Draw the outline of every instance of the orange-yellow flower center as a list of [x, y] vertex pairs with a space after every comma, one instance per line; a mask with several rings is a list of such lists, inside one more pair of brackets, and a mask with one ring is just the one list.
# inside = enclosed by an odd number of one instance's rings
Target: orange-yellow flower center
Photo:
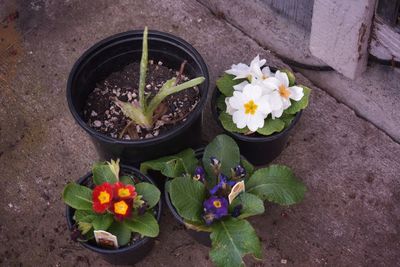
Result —
[[251, 100], [245, 104], [244, 105], [245, 110], [245, 114], [249, 114], [254, 115], [257, 109], [258, 105], [255, 104], [253, 100]]
[[123, 201], [121, 201], [114, 203], [114, 211], [116, 214], [125, 215], [127, 213], [128, 207], [128, 206], [125, 201], [121, 200]]
[[213, 200], [213, 204], [216, 208], [220, 208], [222, 206], [220, 201], [219, 200], [215, 200], [214, 202]]
[[106, 191], [101, 191], [98, 197], [98, 201], [99, 200], [101, 204], [109, 203], [110, 201], [110, 194]]
[[129, 189], [125, 188], [121, 188], [119, 189], [118, 190], [118, 196], [121, 197], [126, 197], [130, 196], [130, 192]]
[[279, 87], [279, 92], [280, 96], [286, 99], [288, 99], [290, 95], [290, 91], [288, 89], [285, 85], [281, 84]]
[[262, 78], [264, 80], [270, 77], [267, 76], [269, 75], [264, 74], [263, 73]]

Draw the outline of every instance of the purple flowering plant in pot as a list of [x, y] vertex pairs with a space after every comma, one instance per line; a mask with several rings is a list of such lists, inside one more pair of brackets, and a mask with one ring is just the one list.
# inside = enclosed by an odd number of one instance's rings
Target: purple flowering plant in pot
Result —
[[298, 203], [303, 199], [306, 189], [304, 185], [286, 165], [274, 165], [256, 170], [249, 162], [240, 155], [239, 147], [232, 138], [226, 135], [219, 135], [209, 144], [205, 148], [201, 160], [197, 158], [194, 150], [187, 149], [177, 154], [142, 163], [141, 171], [145, 173], [149, 170], [156, 170], [169, 178], [166, 184], [166, 198], [172, 212], [178, 220], [186, 226], [189, 231], [196, 231], [207, 236], [211, 240], [210, 258], [216, 266], [244, 266], [243, 256], [250, 253], [256, 258], [260, 259], [262, 255], [262, 246], [255, 230], [246, 219], [251, 216], [263, 214], [265, 210], [263, 202], [268, 201], [283, 205], [290, 205]]

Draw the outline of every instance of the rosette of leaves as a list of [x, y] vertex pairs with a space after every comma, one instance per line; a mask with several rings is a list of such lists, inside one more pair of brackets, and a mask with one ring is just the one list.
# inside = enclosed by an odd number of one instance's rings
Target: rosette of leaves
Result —
[[147, 38], [148, 34], [148, 29], [146, 26], [143, 34], [142, 53], [140, 65], [139, 92], [139, 103], [124, 102], [114, 98], [114, 102], [131, 121], [120, 134], [121, 138], [127, 129], [135, 124], [143, 127], [147, 129], [152, 129], [154, 122], [154, 118], [160, 118], [164, 109], [159, 106], [165, 98], [170, 95], [201, 84], [206, 79], [203, 77], [198, 77], [179, 84], [184, 67], [186, 62], [183, 62], [178, 76], [166, 81], [156, 95], [150, 99], [145, 96], [145, 89], [148, 66], [148, 42]]
[[[141, 165], [141, 170], [145, 172], [150, 169], [159, 171], [169, 178], [167, 189], [172, 203], [178, 213], [183, 219], [187, 228], [199, 231], [210, 232], [212, 246], [209, 255], [214, 264], [218, 266], [244, 266], [243, 256], [250, 253], [256, 258], [260, 259], [262, 255], [262, 246], [255, 230], [245, 218], [264, 213], [264, 202], [268, 201], [282, 205], [291, 205], [299, 202], [303, 199], [306, 189], [303, 183], [297, 179], [291, 169], [283, 165], [274, 165], [256, 170], [250, 163], [240, 156], [239, 148], [233, 139], [226, 135], [219, 135], [206, 147], [200, 162], [195, 156], [195, 152], [191, 149], [187, 149], [177, 154], [146, 162]], [[214, 196], [212, 194], [221, 182], [221, 174], [225, 174], [229, 179], [228, 184], [233, 181], [244, 181], [245, 191], [240, 194], [229, 204], [227, 215], [207, 223], [206, 210]], [[225, 205], [225, 201], [216, 204], [220, 207]], [[204, 172], [198, 170], [203, 167]], [[221, 194], [217, 197], [221, 198]]]
[[[245, 134], [253, 134], [247, 127], [239, 129], [233, 121], [232, 116], [226, 112], [226, 108], [225, 98], [233, 96], [234, 86], [246, 81], [251, 81], [247, 79], [235, 79], [235, 76], [230, 74], [224, 73], [224, 75], [219, 78], [216, 83], [218, 89], [221, 94], [217, 98], [216, 103], [219, 114], [219, 119], [224, 129], [230, 132]], [[291, 100], [291, 106], [285, 110], [280, 118], [272, 118], [271, 114], [268, 115], [265, 120], [264, 126], [256, 131], [259, 134], [266, 136], [281, 132], [291, 124], [297, 113], [304, 109], [308, 106], [311, 89], [303, 85], [297, 85], [303, 88], [304, 95], [301, 100], [297, 101]], [[295, 86], [295, 77], [293, 73], [285, 68], [279, 71], [287, 74], [289, 81], [289, 86]]]
[[92, 168], [92, 180], [87, 182], [90, 187], [72, 182], [66, 185], [62, 195], [64, 202], [75, 210], [73, 218], [76, 223], [82, 237], [80, 241], [87, 241], [93, 239], [95, 230], [101, 230], [106, 231], [116, 236], [119, 247], [126, 245], [131, 241], [132, 233], [137, 233], [142, 236], [155, 237], [159, 235], [159, 226], [154, 214], [153, 208], [156, 206], [160, 198], [160, 192], [157, 187], [150, 183], [146, 182], [134, 183], [134, 176], [126, 175], [120, 175], [119, 161], [95, 163]]

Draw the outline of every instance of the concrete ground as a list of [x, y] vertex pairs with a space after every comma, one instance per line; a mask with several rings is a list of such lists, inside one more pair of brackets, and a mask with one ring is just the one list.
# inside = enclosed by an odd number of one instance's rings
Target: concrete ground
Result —
[[[72, 65], [84, 50], [103, 38], [122, 31], [142, 28], [147, 24], [150, 28], [173, 33], [192, 43], [204, 57], [209, 67], [212, 81], [233, 63], [247, 62], [257, 54], [267, 58], [271, 65], [281, 67], [286, 65], [240, 31], [226, 23], [221, 16], [216, 17], [206, 7], [194, 0], [130, 1], [36, 1], [0, 0], [2, 17], [19, 10], [19, 18], [9, 23], [7, 28], [0, 27], [0, 169], [3, 177], [0, 192], [0, 266], [109, 266], [103, 260], [70, 240], [66, 225], [61, 194], [64, 185], [86, 173], [98, 155], [88, 137], [76, 124], [68, 110], [65, 97], [66, 80]], [[263, 243], [263, 260], [258, 262], [246, 257], [246, 262], [252, 266], [397, 266], [400, 255], [399, 221], [400, 217], [400, 145], [383, 132], [299, 74], [299, 80], [313, 89], [310, 105], [290, 139], [288, 147], [276, 161], [292, 167], [299, 178], [306, 183], [308, 190], [304, 202], [290, 209], [268, 204], [265, 215], [251, 219]], [[211, 266], [207, 249], [193, 241], [166, 210], [162, 218], [160, 235], [152, 252], [139, 266]], [[220, 131], [212, 120], [208, 106], [205, 115], [206, 130], [204, 138], [209, 140]]]

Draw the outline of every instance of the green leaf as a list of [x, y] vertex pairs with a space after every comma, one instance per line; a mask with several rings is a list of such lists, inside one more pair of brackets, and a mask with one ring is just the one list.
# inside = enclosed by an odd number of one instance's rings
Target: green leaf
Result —
[[65, 186], [63, 193], [63, 199], [66, 204], [73, 208], [77, 210], [92, 210], [92, 190], [87, 187], [74, 183], [70, 183]]
[[203, 232], [212, 232], [212, 231], [211, 227], [204, 224], [204, 222], [198, 223], [200, 222], [194, 222], [186, 220], [184, 220], [184, 223], [187, 229], [196, 230], [194, 231]]
[[108, 229], [107, 231], [116, 236], [117, 238], [118, 244], [120, 247], [125, 245], [128, 244], [131, 239], [132, 231], [124, 224], [120, 222], [116, 221], [114, 221]]
[[153, 170], [160, 171], [164, 175], [171, 178], [179, 177], [187, 173], [191, 175], [193, 174], [198, 161], [195, 156], [194, 150], [189, 148], [189, 149], [184, 150], [179, 153], [175, 155], [170, 156], [162, 157], [158, 159], [144, 162], [140, 166], [140, 171], [146, 174], [149, 170]]
[[203, 201], [206, 195], [206, 189], [204, 184], [191, 178], [185, 177], [178, 177], [170, 182], [169, 191], [170, 197], [173, 205], [177, 211], [180, 216], [189, 221], [197, 222], [201, 222], [201, 216], [203, 209]]
[[233, 201], [229, 207], [231, 213], [233, 211], [234, 207], [240, 204], [242, 205], [242, 207], [240, 215], [238, 218], [242, 219], [248, 217], [261, 214], [264, 213], [265, 210], [263, 201], [258, 197], [255, 195], [249, 193], [243, 192], [233, 200]]
[[253, 173], [255, 168], [254, 167], [250, 162], [243, 157], [241, 157], [241, 164], [244, 168], [246, 171], [246, 177], [250, 177]]
[[296, 115], [292, 114], [287, 114], [284, 112], [282, 116], [279, 119], [283, 121], [285, 124], [285, 128], [287, 128], [292, 122]]
[[112, 162], [107, 162], [108, 165], [111, 171], [114, 175], [117, 180], [119, 179], [119, 174], [120, 168], [119, 164], [120, 160], [118, 158], [115, 162], [112, 158], [111, 161]]
[[291, 105], [287, 110], [286, 108], [285, 113], [290, 114], [295, 114], [301, 110], [306, 108], [308, 106], [310, 93], [311, 93], [311, 89], [305, 86], [301, 85], [298, 85], [303, 88], [304, 95], [302, 99], [299, 101], [295, 101], [291, 100]]
[[114, 172], [110, 166], [107, 162], [98, 162], [93, 165], [92, 170], [93, 176], [93, 180], [96, 185], [100, 185], [106, 182], [113, 184], [114, 183], [118, 182], [118, 180], [116, 177]]
[[153, 207], [159, 202], [161, 193], [159, 189], [154, 185], [146, 182], [142, 182], [135, 185], [136, 191], [139, 195], [142, 195], [144, 200], [146, 200], [147, 204], [149, 205], [149, 209]]
[[91, 223], [83, 222], [78, 222], [78, 229], [81, 233], [83, 235], [87, 234], [92, 228], [92, 224]]
[[212, 239], [212, 247], [209, 254], [211, 259], [215, 265], [223, 267], [227, 266], [231, 267], [244, 266], [244, 263], [242, 257], [247, 254], [252, 254], [257, 258], [261, 258], [262, 254], [262, 249], [260, 241], [253, 227], [245, 220], [230, 218], [229, 219], [215, 223], [212, 226], [211, 241]]
[[142, 48], [142, 53], [140, 65], [139, 87], [139, 100], [140, 106], [143, 110], [144, 109], [146, 108], [146, 104], [144, 96], [144, 90], [146, 82], [146, 77], [148, 66], [148, 42], [147, 38], [148, 34], [148, 30], [147, 26], [146, 26], [143, 33]]
[[114, 220], [113, 215], [109, 213], [104, 213], [106, 214], [96, 215], [96, 216], [92, 222], [92, 223], [94, 230], [102, 230], [106, 231], [110, 226]]
[[133, 218], [124, 220], [123, 224], [133, 232], [139, 233], [143, 236], [154, 237], [158, 236], [159, 232], [159, 226], [156, 219], [155, 218], [151, 211], [139, 216], [134, 216]]
[[74, 220], [78, 222], [92, 223], [92, 222], [95, 218], [97, 214], [90, 210], [76, 210], [74, 214]]
[[216, 178], [210, 163], [210, 157], [216, 157], [221, 163], [221, 172], [227, 175], [231, 174], [231, 169], [239, 164], [240, 160], [240, 156], [239, 147], [231, 137], [222, 134], [215, 137], [213, 141], [207, 145], [204, 152], [202, 161], [205, 169], [208, 175], [208, 181], [212, 187], [215, 183]]
[[217, 80], [216, 83], [217, 87], [222, 94], [228, 97], [232, 96], [233, 94], [234, 89], [233, 86], [238, 84], [244, 81], [246, 79], [240, 79], [234, 80], [235, 76], [230, 74], [224, 73], [224, 75]]
[[233, 121], [232, 116], [227, 113], [224, 111], [222, 111], [219, 116], [219, 120], [220, 120], [222, 125], [224, 129], [230, 132], [243, 133], [249, 132], [250, 130], [246, 127], [242, 129], [237, 128], [236, 124]]
[[281, 72], [283, 72], [287, 74], [289, 82], [289, 86], [294, 86], [295, 84], [295, 76], [290, 70], [286, 69], [282, 69]]
[[137, 104], [133, 104], [129, 102], [124, 102], [117, 99], [113, 99], [114, 103], [121, 109], [124, 115], [137, 124], [142, 126], [146, 128], [150, 128], [152, 126], [152, 122], [151, 117], [147, 117], [144, 112]]
[[257, 129], [257, 132], [263, 135], [265, 135], [267, 136], [272, 134], [276, 132], [280, 132], [284, 129], [285, 125], [284, 121], [281, 120], [277, 118], [273, 119], [271, 118], [273, 117], [269, 116], [265, 120], [264, 126], [261, 128]]
[[257, 170], [246, 183], [246, 192], [256, 195], [262, 199], [277, 203], [283, 205], [289, 205], [297, 203], [303, 199], [306, 188], [302, 182], [296, 178], [290, 168], [283, 165], [271, 165], [271, 166]]
[[216, 102], [217, 108], [221, 111], [226, 111], [226, 105], [225, 100], [226, 96], [222, 94], [218, 96]]
[[130, 184], [128, 185], [135, 185], [134, 181], [133, 181], [132, 177], [131, 177], [127, 175], [123, 175], [125, 176], [121, 176], [119, 180], [124, 184], [126, 185]]

